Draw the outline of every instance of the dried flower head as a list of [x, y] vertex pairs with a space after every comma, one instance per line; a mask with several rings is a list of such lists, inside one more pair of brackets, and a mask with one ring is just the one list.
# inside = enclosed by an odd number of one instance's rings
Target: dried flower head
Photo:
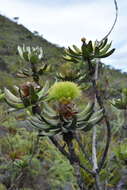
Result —
[[20, 86], [20, 89], [22, 90], [22, 94], [25, 98], [26, 97], [30, 95], [31, 88], [33, 88], [35, 90], [39, 89], [41, 87], [36, 84], [37, 83], [31, 82], [27, 82], [23, 84]]

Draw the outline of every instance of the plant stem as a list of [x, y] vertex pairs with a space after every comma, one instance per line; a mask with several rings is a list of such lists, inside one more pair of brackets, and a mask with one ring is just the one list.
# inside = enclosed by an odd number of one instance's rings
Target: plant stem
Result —
[[57, 148], [58, 148], [59, 151], [69, 160], [70, 160], [70, 157], [69, 153], [64, 150], [64, 149], [59, 143], [56, 139], [55, 137], [50, 137], [50, 139], [55, 146]]
[[95, 177], [95, 184], [96, 190], [101, 190], [102, 188], [101, 189], [100, 178], [98, 172], [96, 172]]
[[[103, 113], [105, 122], [106, 124], [107, 130], [107, 134], [106, 145], [103, 153], [102, 158], [99, 164], [99, 172], [100, 172], [105, 162], [107, 156], [110, 143], [111, 139], [111, 130], [110, 123], [108, 117], [106, 113], [105, 106], [104, 108], [103, 102], [100, 95], [99, 94], [99, 93], [96, 82], [95, 78], [92, 77], [92, 83], [94, 91], [94, 92], [96, 96], [97, 101], [101, 109], [103, 109]], [[93, 67], [91, 61], [88, 59], [87, 58], [90, 74], [91, 72]]]
[[36, 64], [32, 63], [31, 64], [31, 68], [33, 73], [32, 76], [34, 81], [38, 86], [39, 84], [39, 76], [37, 71]]
[[66, 142], [68, 146], [68, 149], [71, 156], [70, 162], [72, 165], [75, 171], [76, 179], [77, 179], [77, 183], [79, 187], [79, 190], [86, 190], [86, 188], [83, 180], [81, 174], [80, 169], [79, 160], [76, 154], [75, 153], [75, 152], [72, 140], [70, 140], [66, 141]]
[[[60, 144], [56, 138], [54, 137], [50, 137], [50, 139], [52, 142], [56, 147], [56, 149], [57, 147], [59, 151], [71, 162], [71, 155], [66, 151], [64, 149]], [[80, 168], [81, 168], [91, 175], [93, 176], [93, 172], [89, 170], [86, 166], [82, 165], [79, 159], [78, 160], [79, 164]]]
[[[96, 135], [97, 131], [96, 133], [97, 128], [96, 130], [96, 124], [93, 128], [93, 132], [92, 145], [92, 154], [93, 168], [94, 173], [97, 169], [98, 170], [97, 158], [96, 147], [97, 140], [96, 139], [97, 133]], [[98, 79], [98, 63], [99, 63], [97, 59], [96, 63], [95, 76], [95, 81], [99, 80]], [[94, 99], [95, 103], [95, 112], [96, 110], [97, 102], [96, 95], [95, 93], [95, 101]]]
[[93, 167], [93, 171], [99, 170], [98, 169], [97, 159], [96, 152], [96, 126], [93, 127], [93, 132], [92, 145], [92, 155]]
[[[93, 132], [92, 145], [92, 155], [93, 167], [93, 171], [95, 174], [95, 180], [96, 190], [101, 190], [101, 186], [98, 172], [98, 168], [97, 157], [97, 152], [96, 147], [97, 141], [96, 137], [97, 139], [97, 131], [96, 124], [93, 128]], [[96, 63], [95, 74], [95, 78], [94, 79], [96, 83], [98, 79], [98, 72], [99, 60], [97, 60]], [[97, 102], [96, 95], [95, 93], [95, 112], [96, 110]]]
[[81, 140], [81, 136], [80, 136], [77, 134], [75, 134], [74, 137], [76, 140], [79, 146], [79, 147], [88, 161], [89, 161], [90, 164], [92, 164], [92, 159], [91, 158], [85, 150], [85, 146], [82, 144]]
[[70, 163], [73, 167], [75, 171], [77, 182], [78, 185], [80, 189], [78, 190], [87, 190], [87, 188], [86, 188], [83, 180], [81, 174], [80, 170], [81, 168], [91, 175], [93, 176], [94, 174], [93, 172], [89, 170], [86, 166], [82, 165], [79, 158], [78, 157], [75, 152], [74, 147], [72, 140], [69, 139], [64, 142], [67, 144], [68, 148], [68, 152], [63, 149], [65, 148], [63, 148], [55, 137], [50, 137], [50, 139], [52, 142], [58, 149], [70, 162]]
[[71, 142], [72, 143], [67, 143], [69, 151], [70, 154], [69, 154], [62, 148], [58, 142], [54, 137], [50, 137], [50, 139], [52, 142], [59, 150], [67, 159], [68, 157], [68, 159], [73, 167], [75, 171], [76, 176], [78, 185], [79, 185], [80, 190], [85, 190], [87, 189], [83, 187], [83, 185], [80, 172], [80, 168], [78, 164], [77, 156], [75, 155], [74, 146], [73, 148], [73, 143]]

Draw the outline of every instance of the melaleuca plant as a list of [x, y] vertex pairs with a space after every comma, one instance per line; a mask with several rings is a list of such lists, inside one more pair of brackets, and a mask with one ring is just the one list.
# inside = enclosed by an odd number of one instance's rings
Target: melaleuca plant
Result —
[[27, 79], [27, 81], [23, 83], [19, 86], [15, 86], [13, 87], [15, 92], [15, 94], [10, 91], [9, 89], [5, 88], [4, 90], [4, 94], [1, 94], [1, 98], [3, 99], [4, 98], [8, 105], [9, 105], [15, 109], [15, 110], [19, 109], [23, 109], [28, 108], [31, 114], [31, 109], [33, 113], [37, 111], [33, 111], [40, 108], [39, 107], [38, 104], [44, 99], [45, 99], [49, 85], [47, 81], [44, 86], [40, 85], [39, 82], [39, 76], [46, 70], [47, 66], [46, 64], [42, 63], [41, 67], [39, 68], [37, 63], [43, 62], [42, 61], [43, 55], [42, 48], [38, 47], [34, 48], [26, 47], [23, 45], [23, 47], [18, 46], [18, 51], [20, 56], [23, 61], [28, 62], [29, 68], [30, 69], [23, 69], [17, 73], [17, 77]]
[[81, 48], [76, 47], [78, 46], [73, 45], [73, 47], [70, 47], [67, 49], [66, 50], [64, 58], [66, 61], [71, 62], [78, 64], [88, 63], [88, 69], [91, 75], [92, 74], [95, 72], [95, 59], [105, 58], [111, 55], [115, 50], [116, 49], [112, 49], [110, 50], [112, 42], [108, 43], [108, 39], [106, 38], [100, 42], [97, 41], [93, 42], [91, 40], [87, 42], [86, 38], [82, 38], [82, 44]]
[[25, 83], [18, 87], [16, 86], [14, 86], [15, 91], [16, 89], [16, 94], [13, 94], [9, 89], [5, 88], [4, 91], [4, 97], [6, 102], [12, 107], [16, 109], [21, 109], [26, 108], [28, 107], [36, 104], [44, 99], [47, 93], [48, 85], [48, 83], [46, 83], [44, 87], [40, 89], [40, 85], [39, 87], [35, 82], [25, 82]]
[[[112, 105], [119, 110], [123, 111], [123, 119], [124, 117], [123, 128], [126, 129], [127, 127], [127, 88], [124, 88], [120, 91], [122, 91], [120, 97], [119, 98], [115, 98], [110, 101], [111, 105]], [[122, 137], [126, 136], [126, 132], [124, 132], [122, 136], [124, 136]]]
[[77, 46], [73, 45], [73, 48], [70, 48], [70, 46], [67, 50], [66, 48], [66, 55], [63, 57], [68, 61], [77, 63], [82, 60], [86, 60], [88, 59], [92, 60], [96, 58], [104, 58], [110, 56], [115, 50], [116, 49], [109, 50], [111, 47], [111, 43], [108, 43], [108, 39], [107, 38], [98, 43], [99, 42], [95, 41], [94, 44], [91, 40], [87, 42], [86, 38], [83, 38], [81, 39], [83, 43], [81, 48], [80, 50]]
[[89, 103], [83, 110], [79, 112], [76, 108], [76, 104], [73, 101], [81, 95], [81, 91], [79, 87], [75, 84], [76, 83], [64, 81], [66, 82], [58, 82], [53, 85], [49, 90], [49, 98], [53, 101], [55, 101], [56, 107], [57, 108], [53, 110], [53, 109], [49, 107], [47, 103], [44, 103], [44, 106], [41, 114], [35, 116], [31, 118], [30, 119], [31, 124], [36, 128], [42, 130], [41, 135], [52, 136], [56, 134], [62, 134], [65, 141], [65, 139], [67, 140], [69, 134], [69, 138], [68, 141], [72, 139], [76, 130], [83, 130], [84, 132], [88, 131], [96, 124], [103, 119], [103, 110], [100, 110], [94, 113], [94, 103]]
[[[109, 50], [111, 43], [109, 43], [107, 38], [99, 42], [94, 42], [90, 41], [88, 42], [83, 37], [81, 49], [74, 45], [73, 48], [66, 49], [64, 58], [68, 62], [62, 67], [62, 71], [57, 71], [54, 78], [58, 80], [54, 82], [54, 84], [49, 86], [47, 82], [42, 86], [40, 83], [40, 76], [45, 73], [47, 66], [46, 64], [42, 62], [43, 56], [42, 48], [38, 47], [34, 48], [26, 47], [18, 47], [19, 54], [22, 60], [28, 63], [29, 67], [29, 70], [24, 69], [17, 74], [18, 77], [29, 79], [18, 87], [15, 87], [17, 95], [12, 93], [9, 89], [5, 88], [3, 97], [9, 106], [10, 106], [15, 110], [26, 109], [28, 114], [28, 123], [38, 131], [38, 138], [48, 137], [51, 141], [58, 149], [70, 162], [70, 163], [74, 168], [78, 186], [80, 190], [85, 190], [86, 186], [82, 176], [82, 170], [88, 173], [95, 181], [96, 189], [100, 190], [103, 188], [100, 183], [99, 178], [99, 174], [105, 162], [108, 151], [111, 136], [110, 129], [110, 125], [106, 111], [97, 86], [98, 75], [98, 71], [97, 67], [99, 63], [97, 59], [108, 57], [114, 52], [115, 49]], [[101, 157], [99, 161], [97, 161], [96, 144], [97, 143], [96, 136], [96, 128], [102, 120], [106, 123], [107, 129], [107, 140]], [[77, 103], [77, 100], [83, 99], [84, 97], [81, 87], [87, 77], [87, 82], [91, 83], [94, 92], [93, 96], [94, 98], [80, 108]], [[87, 135], [93, 133], [92, 142], [92, 150], [89, 157], [88, 156], [80, 137]], [[84, 158], [90, 163], [88, 167], [78, 155], [74, 145], [76, 141]], [[39, 67], [40, 63], [42, 63], [41, 70]], [[73, 73], [72, 71], [73, 65], [75, 68]]]
[[119, 98], [115, 98], [111, 101], [109, 102], [118, 109], [122, 110], [126, 110], [127, 108], [127, 88], [123, 88], [125, 89], [122, 89], [121, 97]]
[[82, 63], [76, 64], [73, 62], [65, 62], [64, 64], [60, 65], [59, 72], [56, 73], [56, 77], [58, 81], [72, 81], [78, 83], [79, 83], [84, 80], [86, 79], [86, 75], [82, 69], [82, 67], [81, 69]]

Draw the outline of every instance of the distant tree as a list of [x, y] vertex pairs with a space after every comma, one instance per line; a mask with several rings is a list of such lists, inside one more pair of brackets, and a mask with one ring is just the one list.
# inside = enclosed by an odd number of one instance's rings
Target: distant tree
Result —
[[18, 22], [19, 18], [20, 17], [13, 17], [14, 21], [17, 22]]
[[34, 33], [33, 31], [34, 35], [38, 36], [39, 35], [38, 31], [34, 31]]

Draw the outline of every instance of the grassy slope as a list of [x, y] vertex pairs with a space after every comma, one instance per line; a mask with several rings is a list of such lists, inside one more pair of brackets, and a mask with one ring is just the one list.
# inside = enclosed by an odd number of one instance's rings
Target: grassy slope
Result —
[[[47, 62], [56, 66], [63, 62], [61, 56], [63, 52], [63, 48], [61, 48], [53, 44], [52, 44], [40, 36], [31, 32], [22, 25], [16, 23], [5, 17], [1, 15], [0, 16], [0, 78], [1, 82], [0, 84], [0, 88], [6, 85], [7, 83], [10, 87], [14, 82], [15, 84], [15, 79], [13, 78], [11, 74], [16, 72], [21, 65], [17, 53], [17, 46], [20, 45], [24, 44], [30, 46], [40, 46], [43, 48], [46, 62]], [[108, 75], [108, 79], [111, 84], [112, 88], [116, 86], [118, 88], [122, 87], [127, 86], [126, 82], [127, 74], [122, 74], [120, 71], [112, 69], [107, 68], [106, 71], [105, 75]]]
[[19, 57], [17, 54], [17, 46], [20, 45], [22, 46], [24, 44], [30, 46], [40, 46], [42, 47], [44, 51], [45, 61], [52, 64], [57, 65], [64, 60], [61, 59], [62, 51], [63, 53], [63, 48], [57, 47], [56, 45], [52, 44], [40, 36], [38, 35], [36, 35], [31, 32], [22, 25], [16, 23], [5, 17], [0, 15], [0, 80], [2, 80], [0, 87], [5, 86], [3, 85], [9, 82], [10, 86], [13, 79], [14, 80], [11, 75], [9, 76], [10, 73], [15, 73], [19, 67], [21, 65], [19, 61]]

